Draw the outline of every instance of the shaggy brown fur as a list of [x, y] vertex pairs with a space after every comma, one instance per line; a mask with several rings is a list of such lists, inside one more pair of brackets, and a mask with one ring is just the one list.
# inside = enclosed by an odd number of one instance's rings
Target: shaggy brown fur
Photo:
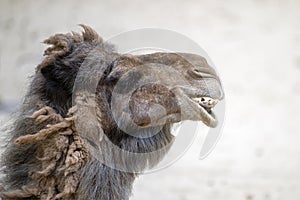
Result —
[[[56, 199], [85, 200], [127, 200], [131, 194], [132, 184], [138, 173], [124, 172], [107, 166], [92, 156], [91, 149], [94, 144], [99, 148], [99, 154], [103, 153], [107, 159], [119, 161], [123, 159], [110, 153], [107, 141], [103, 139], [102, 133], [114, 144], [126, 151], [137, 153], [147, 153], [163, 149], [160, 154], [150, 156], [144, 160], [124, 160], [139, 171], [152, 166], [159, 162], [168, 150], [173, 140], [170, 130], [172, 123], [185, 119], [196, 120], [189, 115], [185, 118], [181, 116], [184, 112], [180, 107], [174, 93], [160, 85], [150, 84], [139, 89], [134, 93], [130, 102], [131, 115], [134, 122], [142, 127], [154, 127], [159, 125], [151, 122], [148, 113], [151, 105], [157, 103], [165, 107], [168, 115], [167, 122], [156, 135], [144, 138], [138, 138], [124, 133], [113, 119], [111, 109], [111, 97], [114, 86], [122, 75], [139, 65], [145, 63], [161, 63], [172, 65], [187, 76], [188, 80], [202, 92], [192, 92], [196, 96], [203, 95], [208, 92], [196, 81], [202, 77], [194, 71], [194, 65], [205, 68], [207, 73], [219, 81], [213, 69], [208, 66], [204, 58], [198, 56], [191, 58], [196, 62], [192, 64], [188, 63], [175, 54], [156, 54], [139, 56], [121, 55], [114, 52], [112, 45], [104, 43], [102, 38], [93, 30], [89, 27], [82, 25], [84, 33], [57, 34], [44, 41], [51, 46], [45, 52], [46, 59], [37, 67], [36, 72], [18, 116], [12, 127], [8, 137], [9, 142], [2, 158], [2, 163], [4, 176], [1, 181], [3, 185], [1, 195], [2, 199], [31, 199], [52, 200]], [[93, 49], [97, 49], [94, 62], [105, 75], [99, 80], [94, 101], [88, 104], [84, 96], [77, 99], [77, 105], [86, 104], [96, 110], [98, 124], [96, 134], [92, 134], [92, 127], [83, 127], [83, 134], [79, 134], [74, 122], [85, 117], [78, 111], [78, 107], [72, 107], [72, 99], [74, 83], [81, 65]], [[213, 98], [221, 98], [221, 87], [212, 85], [217, 89], [215, 93], [209, 95]]]

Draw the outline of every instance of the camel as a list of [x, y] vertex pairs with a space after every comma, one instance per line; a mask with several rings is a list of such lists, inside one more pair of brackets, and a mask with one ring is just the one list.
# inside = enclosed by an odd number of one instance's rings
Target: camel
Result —
[[[82, 25], [84, 31], [80, 33], [57, 34], [44, 41], [49, 47], [44, 51], [45, 59], [37, 67], [25, 99], [12, 126], [7, 135], [7, 145], [1, 159], [2, 171], [0, 197], [4, 200], [20, 199], [45, 200], [63, 199], [78, 200], [128, 200], [131, 195], [133, 182], [143, 170], [157, 165], [167, 153], [175, 138], [171, 133], [171, 128], [174, 123], [187, 120], [201, 121], [208, 126], [213, 127], [217, 126], [217, 119], [213, 111], [215, 104], [224, 98], [224, 94], [219, 77], [203, 56], [186, 53], [168, 53], [162, 52], [140, 55], [118, 54], [113, 45], [106, 42], [90, 26]], [[131, 91], [132, 84], [143, 76], [147, 76], [152, 74], [165, 80], [172, 79], [170, 85], [153, 82], [149, 82]], [[170, 73], [166, 79], [166, 73], [161, 69], [168, 69], [176, 71], [177, 75]], [[140, 159], [124, 155], [136, 155], [140, 153], [144, 154]], [[126, 113], [122, 115], [123, 104], [127, 104]], [[121, 149], [120, 154], [112, 152], [112, 148]], [[130, 90], [128, 101], [122, 100]], [[157, 69], [156, 73], [146, 71], [150, 69]], [[177, 77], [185, 78], [183, 82], [179, 81]], [[121, 99], [115, 98], [116, 94], [121, 95]], [[130, 129], [139, 130], [130, 134]], [[155, 130], [155, 134], [150, 134]]]

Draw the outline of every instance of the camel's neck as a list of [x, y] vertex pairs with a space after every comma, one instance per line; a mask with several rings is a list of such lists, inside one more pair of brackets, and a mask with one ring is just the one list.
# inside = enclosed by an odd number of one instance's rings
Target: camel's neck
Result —
[[[115, 132], [116, 135], [121, 134], [122, 138], [118, 144], [120, 148], [127, 153], [119, 155], [115, 152], [112, 152], [110, 148], [105, 145], [105, 142], [100, 144], [102, 152], [99, 152], [99, 155], [107, 155], [107, 159], [114, 165], [114, 163], [124, 163], [128, 172], [123, 172], [105, 165], [100, 161], [93, 157], [93, 160], [86, 164], [82, 171], [82, 178], [77, 193], [85, 196], [77, 199], [90, 199], [113, 200], [128, 200], [131, 193], [133, 183], [138, 174], [134, 172], [140, 172], [145, 169], [155, 165], [164, 157], [172, 143], [173, 137], [170, 133], [170, 125], [165, 125], [161, 131], [155, 135], [148, 138], [137, 138], [132, 136], [124, 135], [123, 134], [125, 133]], [[125, 156], [132, 153], [130, 152], [146, 154], [149, 153], [149, 156], [137, 157]]]
[[88, 164], [86, 168], [84, 169], [82, 179], [77, 192], [81, 196], [75, 199], [91, 199], [112, 200], [128, 200], [130, 196], [132, 188], [132, 185], [136, 177], [136, 175], [132, 173], [121, 172], [106, 166], [95, 160]]

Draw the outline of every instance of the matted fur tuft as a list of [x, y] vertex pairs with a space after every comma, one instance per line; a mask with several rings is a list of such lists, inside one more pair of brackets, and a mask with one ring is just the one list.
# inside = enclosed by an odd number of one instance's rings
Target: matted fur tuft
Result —
[[86, 41], [96, 41], [100, 43], [104, 42], [103, 41], [102, 37], [99, 36], [97, 32], [90, 27], [83, 24], [80, 24], [80, 25], [84, 30], [83, 34], [82, 32], [82, 36], [85, 42]]

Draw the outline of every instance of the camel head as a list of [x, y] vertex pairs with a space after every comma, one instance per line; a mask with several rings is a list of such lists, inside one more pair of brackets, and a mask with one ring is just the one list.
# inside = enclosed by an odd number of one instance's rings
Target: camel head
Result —
[[217, 118], [212, 109], [224, 96], [220, 80], [215, 71], [207, 62], [206, 59], [198, 55], [183, 53], [152, 53], [154, 54], [138, 55], [134, 56], [130, 55], [125, 55], [121, 56], [114, 61], [112, 70], [107, 77], [108, 82], [113, 84], [114, 89], [112, 101], [112, 109], [116, 110], [115, 119], [119, 116], [124, 124], [124, 118], [128, 118], [127, 122], [131, 126], [148, 127], [160, 125], [167, 123], [174, 123], [186, 120], [201, 121], [211, 128], [217, 126]]
[[[102, 128], [110, 129], [112, 124], [125, 127], [135, 127], [142, 128], [174, 123], [186, 120], [201, 121], [210, 127], [215, 127], [218, 123], [217, 116], [213, 113], [213, 108], [219, 101], [223, 99], [224, 95], [220, 80], [214, 69], [210, 66], [205, 58], [199, 55], [186, 53], [164, 53], [160, 52], [156, 53], [140, 55], [124, 55], [116, 53], [112, 49], [112, 45], [105, 43], [101, 37], [93, 30], [89, 27], [82, 25], [85, 31], [82, 35], [76, 34], [57, 34], [44, 42], [54, 45], [44, 52], [49, 57], [37, 68], [46, 79], [47, 91], [48, 96], [54, 104], [56, 106], [61, 104], [63, 108], [71, 104], [70, 100], [74, 94], [74, 87], [83, 83], [85, 84], [85, 89], [91, 93], [95, 93], [98, 98], [99, 109], [102, 114]], [[92, 71], [91, 66], [96, 66]]]

